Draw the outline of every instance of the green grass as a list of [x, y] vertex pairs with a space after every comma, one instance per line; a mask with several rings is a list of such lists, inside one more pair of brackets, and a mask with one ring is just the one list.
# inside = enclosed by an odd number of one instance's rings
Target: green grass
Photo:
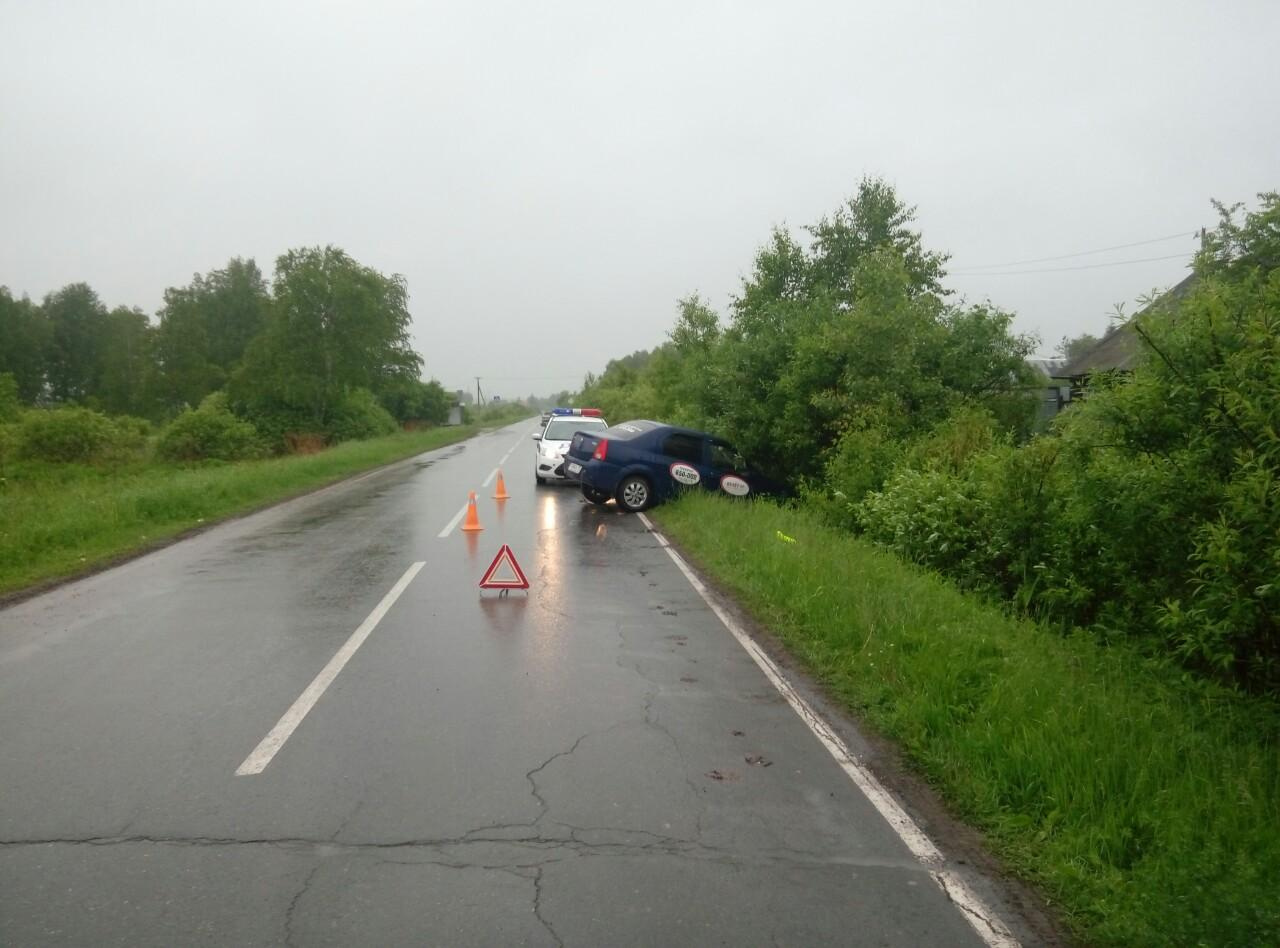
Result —
[[854, 713], [901, 746], [910, 761], [968, 822], [980, 828], [1011, 870], [1038, 885], [1084, 942], [1111, 945], [1280, 945], [1280, 715], [1274, 705], [1233, 693], [1117, 647], [1103, 648], [1083, 634], [1066, 638], [1019, 619], [799, 510], [692, 495], [655, 513], [662, 526], [698, 564], [734, 593]]
[[399, 433], [381, 438], [344, 443], [316, 454], [190, 467], [154, 463], [115, 468], [64, 464], [27, 464], [7, 468], [0, 480], [0, 595], [55, 579], [76, 575], [125, 554], [149, 548], [192, 528], [258, 508], [363, 471], [463, 439], [477, 432], [475, 427], [451, 427]]

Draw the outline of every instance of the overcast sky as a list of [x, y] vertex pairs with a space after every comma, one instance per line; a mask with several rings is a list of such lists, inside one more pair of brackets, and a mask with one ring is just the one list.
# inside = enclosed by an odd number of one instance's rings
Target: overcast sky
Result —
[[[145, 3], [0, 0], [0, 285], [36, 298], [69, 282], [88, 281], [106, 302], [158, 310], [163, 291], [239, 256], [254, 257], [269, 276], [277, 255], [297, 245], [337, 244], [364, 264], [408, 278], [416, 344], [430, 377], [508, 397], [573, 388], [610, 358], [663, 342], [679, 298], [697, 290], [723, 312], [774, 224], [798, 230], [841, 204], [865, 174], [884, 176], [917, 211], [927, 247], [952, 253], [953, 289], [1016, 311], [1018, 329], [1039, 334], [1048, 355], [1063, 335], [1104, 331], [1112, 306], [1184, 275], [1185, 258], [1009, 276], [1010, 271], [1087, 266], [1191, 253], [1193, 231], [1215, 221], [1209, 198], [1253, 203], [1256, 192], [1280, 188], [1280, 1], [1045, 3], [1027, 2], [528, 3]], [[1005, 264], [1181, 235], [1120, 251], [1017, 266]]]

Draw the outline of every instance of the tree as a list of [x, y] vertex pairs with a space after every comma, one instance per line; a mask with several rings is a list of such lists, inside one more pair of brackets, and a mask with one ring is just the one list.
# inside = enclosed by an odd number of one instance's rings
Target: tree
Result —
[[204, 277], [196, 273], [188, 287], [166, 289], [156, 339], [156, 345], [164, 400], [172, 409], [199, 404], [206, 395], [221, 388], [242, 359], [250, 342], [264, 327], [270, 299], [262, 274], [253, 259], [233, 258], [224, 269], [211, 271]]
[[402, 275], [387, 276], [362, 265], [334, 246], [292, 250], [278, 258], [274, 280], [274, 298], [264, 331], [253, 340], [233, 384], [232, 400], [254, 413], [283, 413], [319, 432], [325, 430], [348, 393], [360, 387], [378, 393], [396, 378], [416, 379], [422, 360], [409, 346], [410, 315], [407, 306], [407, 287]]
[[32, 404], [43, 393], [52, 334], [48, 321], [43, 312], [26, 297], [15, 299], [6, 287], [0, 286], [0, 373], [11, 373], [17, 387], [18, 396], [25, 404]]
[[395, 376], [385, 384], [379, 395], [379, 401], [398, 422], [423, 422], [431, 424], [441, 424], [447, 421], [451, 399], [437, 380], [432, 380], [428, 382], [403, 376]]
[[1057, 347], [1057, 354], [1068, 364], [1074, 361], [1097, 344], [1101, 340], [1086, 332], [1074, 337], [1064, 336]]
[[149, 391], [153, 376], [153, 330], [147, 315], [140, 310], [121, 306], [111, 311], [104, 319], [99, 356], [98, 379], [93, 399], [108, 413], [143, 415], [150, 414]]
[[81, 402], [95, 392], [98, 380], [103, 333], [107, 312], [96, 293], [85, 283], [75, 283], [46, 296], [42, 305], [43, 313], [49, 324], [51, 336], [47, 373], [50, 394], [56, 401]]
[[907, 284], [911, 293], [947, 294], [940, 283], [948, 255], [924, 250], [920, 233], [909, 226], [915, 221], [916, 209], [901, 201], [892, 185], [879, 178], [866, 177], [859, 183], [858, 192], [829, 218], [825, 217], [808, 229], [813, 238], [809, 268], [812, 281], [846, 299], [854, 294], [854, 279], [859, 263], [873, 251], [889, 249], [902, 260], [908, 279]]

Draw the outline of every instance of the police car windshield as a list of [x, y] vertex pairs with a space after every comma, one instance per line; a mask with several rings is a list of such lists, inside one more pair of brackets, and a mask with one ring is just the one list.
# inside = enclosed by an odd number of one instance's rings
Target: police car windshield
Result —
[[544, 435], [544, 440], [563, 441], [571, 440], [575, 432], [592, 428], [599, 428], [606, 427], [603, 419], [590, 416], [579, 416], [581, 417], [553, 418]]

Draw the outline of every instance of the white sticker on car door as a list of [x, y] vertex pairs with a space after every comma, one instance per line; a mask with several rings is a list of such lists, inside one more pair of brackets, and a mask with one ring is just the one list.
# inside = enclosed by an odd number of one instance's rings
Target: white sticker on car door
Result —
[[679, 462], [672, 463], [669, 469], [671, 477], [678, 483], [687, 486], [692, 486], [697, 484], [701, 481], [701, 476], [697, 469], [687, 463]]

